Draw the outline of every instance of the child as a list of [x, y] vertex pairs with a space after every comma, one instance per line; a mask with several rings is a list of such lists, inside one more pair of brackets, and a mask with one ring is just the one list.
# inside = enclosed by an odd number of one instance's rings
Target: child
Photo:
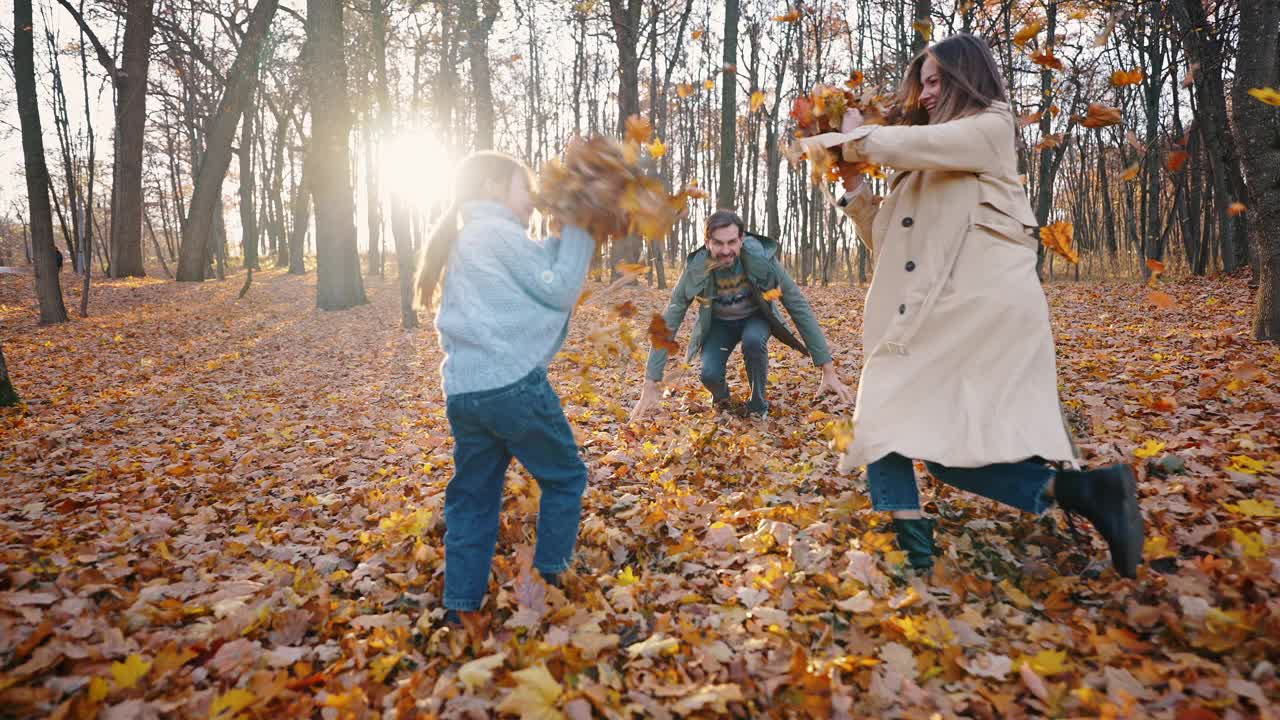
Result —
[[587, 472], [557, 395], [547, 381], [546, 366], [562, 344], [594, 250], [594, 240], [578, 227], [564, 227], [563, 236], [539, 245], [525, 233], [532, 211], [532, 176], [527, 167], [508, 155], [481, 151], [463, 160], [457, 176], [454, 205], [434, 230], [421, 255], [416, 284], [419, 305], [428, 306], [443, 273], [443, 287], [435, 322], [445, 356], [441, 369], [449, 423], [455, 442], [455, 472], [447, 487], [445, 502], [445, 623], [458, 624], [458, 612], [478, 611], [483, 604], [498, 532], [505, 472], [512, 458], [518, 458], [541, 487], [534, 566], [552, 584], [569, 565], [576, 541]]

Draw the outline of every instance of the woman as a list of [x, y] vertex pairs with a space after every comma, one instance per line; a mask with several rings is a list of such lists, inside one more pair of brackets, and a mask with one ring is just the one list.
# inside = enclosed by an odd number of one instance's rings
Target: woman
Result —
[[1125, 577], [1135, 577], [1143, 545], [1143, 526], [1132, 468], [1122, 464], [1090, 471], [1056, 470], [1047, 464], [1074, 460], [1058, 402], [1054, 348], [1046, 300], [1036, 274], [1036, 221], [1017, 176], [1013, 118], [994, 58], [983, 40], [961, 33], [922, 51], [909, 66], [897, 97], [906, 123], [893, 126], [865, 126], [857, 109], [845, 114], [843, 132], [809, 140], [828, 147], [839, 141], [845, 161], [864, 161], [896, 168], [889, 193], [878, 207], [861, 177], [840, 201], [876, 254], [875, 275], [866, 300], [863, 323], [864, 360], [855, 413], [855, 434], [840, 465], [843, 471], [866, 464], [873, 508], [891, 512], [899, 543], [915, 570], [926, 571], [932, 567], [934, 521], [922, 516], [911, 458], [922, 460], [938, 480], [1031, 513], [1043, 513], [1055, 503], [1088, 519], [1108, 543], [1114, 568]]

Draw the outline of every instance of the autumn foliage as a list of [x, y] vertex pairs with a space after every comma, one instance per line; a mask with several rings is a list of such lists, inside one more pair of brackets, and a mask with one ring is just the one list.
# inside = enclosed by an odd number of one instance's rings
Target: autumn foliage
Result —
[[[663, 410], [647, 422], [627, 423], [625, 409], [640, 383], [646, 326], [667, 300], [661, 291], [597, 286], [575, 316], [567, 346], [549, 368], [591, 472], [576, 566], [561, 590], [543, 585], [528, 566], [538, 500], [536, 485], [517, 465], [510, 471], [490, 598], [467, 629], [440, 626], [443, 490], [453, 468], [433, 331], [399, 329], [396, 280], [370, 281], [371, 304], [340, 314], [316, 314], [313, 280], [263, 270], [243, 301], [234, 282], [181, 286], [155, 280], [102, 282], [91, 318], [52, 328], [36, 328], [30, 280], [0, 276], [0, 339], [26, 407], [0, 413], [0, 709], [16, 717], [605, 717], [1124, 717], [1193, 718], [1262, 717], [1277, 703], [1280, 483], [1280, 356], [1246, 338], [1250, 291], [1243, 280], [1173, 280], [1150, 267], [1176, 306], [1155, 308], [1130, 284], [1049, 284], [1065, 417], [1088, 462], [1131, 462], [1138, 470], [1149, 539], [1139, 580], [1117, 579], [1095, 534], [1075, 535], [1056, 511], [1038, 519], [923, 479], [925, 505], [940, 519], [940, 570], [927, 586], [905, 575], [886, 515], [872, 511], [862, 477], [834, 472], [835, 446], [848, 435], [847, 409], [813, 397], [816, 380], [810, 361], [786, 350], [771, 356], [771, 418], [764, 424], [714, 414], [694, 371], [672, 370]], [[846, 381], [856, 381], [860, 363], [860, 287], [806, 288]]]

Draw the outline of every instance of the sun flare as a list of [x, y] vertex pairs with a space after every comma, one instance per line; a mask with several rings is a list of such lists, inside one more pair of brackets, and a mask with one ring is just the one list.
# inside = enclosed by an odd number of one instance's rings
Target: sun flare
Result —
[[382, 186], [389, 192], [400, 193], [414, 207], [425, 210], [440, 207], [451, 200], [453, 173], [457, 159], [440, 137], [432, 129], [420, 129], [399, 134], [388, 139], [382, 146], [380, 162]]

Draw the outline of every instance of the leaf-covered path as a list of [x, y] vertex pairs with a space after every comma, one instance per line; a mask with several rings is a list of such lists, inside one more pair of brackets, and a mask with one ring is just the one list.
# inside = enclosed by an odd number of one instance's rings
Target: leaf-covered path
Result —
[[[885, 516], [870, 511], [861, 478], [837, 475], [824, 432], [842, 413], [814, 397], [819, 375], [809, 362], [774, 342], [771, 371], [773, 411], [766, 424], [714, 416], [693, 372], [680, 373], [661, 413], [638, 425], [624, 421], [642, 373], [626, 344], [644, 344], [646, 319], [666, 301], [659, 291], [595, 287], [552, 371], [591, 469], [577, 570], [562, 592], [529, 578], [527, 564], [538, 491], [521, 469], [513, 465], [486, 626], [474, 636], [439, 630], [442, 496], [452, 465], [432, 331], [401, 331], [393, 279], [371, 282], [372, 304], [339, 314], [314, 311], [314, 280], [267, 271], [238, 302], [236, 282], [181, 285], [155, 280], [101, 282], [94, 291], [91, 319], [37, 329], [30, 278], [0, 276], [0, 339], [26, 409], [0, 412], [0, 716], [112, 717], [480, 717], [497, 711], [530, 717], [807, 716], [1104, 716], [1139, 712], [1165, 718], [1275, 717], [1280, 656], [1280, 351], [1248, 341], [1249, 290], [1238, 280], [1168, 282], [1175, 307], [1156, 309], [1133, 284], [1051, 284], [1063, 399], [1084, 451], [1098, 461], [1129, 460], [1141, 468], [1148, 562], [1136, 583], [1116, 578], [1096, 537], [1077, 539], [1055, 513], [1039, 520], [924, 481], [947, 556], [932, 587], [904, 579]], [[846, 382], [857, 382], [861, 290], [844, 286], [809, 290]]]

